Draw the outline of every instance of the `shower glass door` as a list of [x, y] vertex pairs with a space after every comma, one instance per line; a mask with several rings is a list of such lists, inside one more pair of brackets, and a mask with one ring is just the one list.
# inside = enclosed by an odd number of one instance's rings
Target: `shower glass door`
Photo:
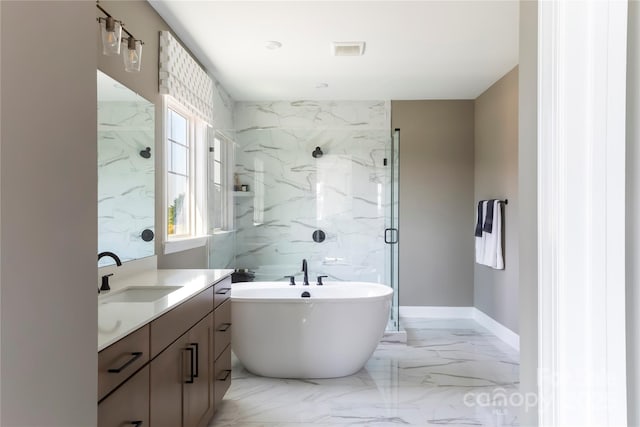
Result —
[[387, 212], [385, 219], [384, 241], [387, 248], [385, 255], [385, 259], [387, 268], [387, 284], [394, 289], [393, 299], [390, 317], [387, 329], [389, 331], [398, 331], [400, 326], [399, 323], [399, 292], [398, 249], [399, 231], [398, 223], [399, 205], [398, 201], [399, 165], [399, 153], [400, 129], [394, 129], [390, 143], [387, 147], [385, 160], [387, 168], [386, 178], [387, 186], [386, 196]]

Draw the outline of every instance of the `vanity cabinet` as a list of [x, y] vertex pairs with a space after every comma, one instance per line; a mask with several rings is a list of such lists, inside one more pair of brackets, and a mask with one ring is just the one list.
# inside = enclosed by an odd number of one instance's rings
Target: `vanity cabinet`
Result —
[[145, 426], [149, 426], [149, 366], [147, 365], [129, 379], [119, 388], [98, 404], [98, 427], [115, 427], [134, 426], [138, 427]]
[[230, 296], [231, 292], [231, 278], [227, 278], [216, 285], [214, 289], [214, 348], [213, 352], [214, 356], [213, 370], [214, 376], [213, 380], [214, 384], [214, 406], [217, 407], [230, 386], [231, 382], [231, 302]]
[[218, 358], [229, 345], [231, 341], [231, 300], [228, 299], [217, 307], [214, 312], [214, 321], [215, 325], [214, 330], [215, 335], [214, 342], [214, 360]]
[[212, 311], [212, 303], [214, 299], [214, 285], [193, 296], [187, 300], [151, 322], [150, 326], [151, 342], [151, 357], [154, 357], [185, 332]]
[[151, 363], [150, 393], [151, 425], [159, 427], [173, 427], [177, 426], [192, 427], [206, 425], [213, 414], [213, 393], [211, 381], [211, 363], [213, 340], [213, 314], [209, 314], [158, 355]]
[[193, 376], [192, 383], [186, 382], [183, 384], [184, 394], [184, 403], [183, 401], [184, 415], [183, 426], [187, 427], [206, 426], [214, 411], [214, 402], [213, 385], [211, 379], [212, 373], [211, 362], [213, 355], [213, 314], [210, 314], [193, 328], [189, 334], [189, 345], [194, 345], [194, 343], [199, 343], [199, 348], [195, 348], [195, 361], [194, 359], [195, 372]]
[[230, 298], [231, 292], [231, 279], [232, 278], [228, 277], [214, 286], [214, 308], [219, 306], [223, 302]]
[[142, 327], [101, 351], [99, 355], [98, 400], [98, 427], [144, 426], [159, 427], [206, 427], [213, 416], [216, 406], [229, 388], [231, 380], [231, 278], [227, 277], [187, 299]]
[[214, 368], [215, 376], [215, 383], [214, 387], [215, 397], [215, 407], [218, 407], [224, 396], [231, 384], [231, 348], [229, 345], [218, 358], [215, 362]]
[[135, 373], [139, 369], [145, 365], [150, 360], [149, 349], [149, 326], [146, 325], [120, 340], [98, 353], [98, 401], [102, 400], [112, 391]]

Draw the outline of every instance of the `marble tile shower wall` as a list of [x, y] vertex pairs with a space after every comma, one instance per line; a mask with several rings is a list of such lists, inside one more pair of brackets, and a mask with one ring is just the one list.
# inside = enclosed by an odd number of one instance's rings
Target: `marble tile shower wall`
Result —
[[154, 153], [152, 148], [150, 159], [143, 158], [139, 152], [147, 147], [154, 147], [154, 105], [149, 103], [123, 102], [98, 102], [98, 251], [112, 251], [119, 255], [123, 261], [154, 255], [154, 242], [144, 242], [140, 236], [144, 229], [154, 229]]
[[[385, 101], [321, 102], [311, 101], [240, 102], [235, 105], [236, 134], [236, 172], [241, 183], [249, 185], [250, 197], [236, 193], [235, 204], [236, 226], [236, 267], [253, 269], [256, 273], [256, 280], [276, 280], [300, 271], [302, 258], [308, 259], [310, 278], [323, 273], [334, 280], [352, 280], [384, 282], [386, 273], [384, 235], [385, 217], [388, 213], [388, 169], [383, 164], [390, 142], [390, 103]], [[312, 235], [318, 229], [327, 235], [323, 243], [314, 242]], [[312, 152], [317, 145], [325, 152], [321, 158], [312, 158]]]

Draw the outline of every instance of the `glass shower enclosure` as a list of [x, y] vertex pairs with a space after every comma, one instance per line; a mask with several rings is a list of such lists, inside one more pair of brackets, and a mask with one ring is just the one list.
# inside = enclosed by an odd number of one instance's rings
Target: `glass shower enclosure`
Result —
[[[255, 273], [255, 281], [289, 280], [284, 276], [296, 275], [297, 282], [302, 282], [301, 264], [303, 259], [307, 259], [310, 282], [315, 283], [316, 276], [327, 275], [329, 281], [357, 281], [382, 283], [394, 288], [394, 301], [388, 330], [398, 330], [398, 201], [397, 192], [399, 131], [390, 134], [390, 103], [382, 101], [331, 102], [327, 101], [279, 101], [275, 102], [241, 102], [236, 104], [235, 167], [236, 184], [244, 191], [233, 191], [234, 227], [234, 267]], [[212, 254], [216, 253], [215, 235]]]
[[386, 253], [385, 265], [387, 269], [386, 284], [390, 286], [394, 289], [393, 301], [391, 311], [389, 323], [387, 329], [389, 331], [398, 331], [400, 327], [399, 316], [399, 202], [399, 159], [400, 137], [400, 129], [396, 128], [393, 132], [387, 150], [387, 158], [386, 189], [385, 193], [387, 197], [387, 204], [385, 223], [384, 241], [387, 246]]

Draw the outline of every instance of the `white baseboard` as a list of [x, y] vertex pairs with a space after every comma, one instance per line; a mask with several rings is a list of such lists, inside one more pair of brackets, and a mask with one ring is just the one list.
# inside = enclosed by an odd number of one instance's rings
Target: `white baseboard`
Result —
[[409, 318], [473, 318], [473, 313], [474, 307], [451, 307], [429, 306], [399, 306], [399, 313], [400, 317]]
[[519, 351], [519, 335], [509, 329], [477, 308], [473, 307], [474, 311], [474, 315], [473, 317], [476, 322], [487, 329], [504, 342], [515, 350]]
[[509, 329], [475, 307], [450, 307], [428, 306], [399, 306], [400, 318], [412, 318], [461, 319], [472, 319], [492, 333], [508, 345], [519, 352], [519, 335]]

